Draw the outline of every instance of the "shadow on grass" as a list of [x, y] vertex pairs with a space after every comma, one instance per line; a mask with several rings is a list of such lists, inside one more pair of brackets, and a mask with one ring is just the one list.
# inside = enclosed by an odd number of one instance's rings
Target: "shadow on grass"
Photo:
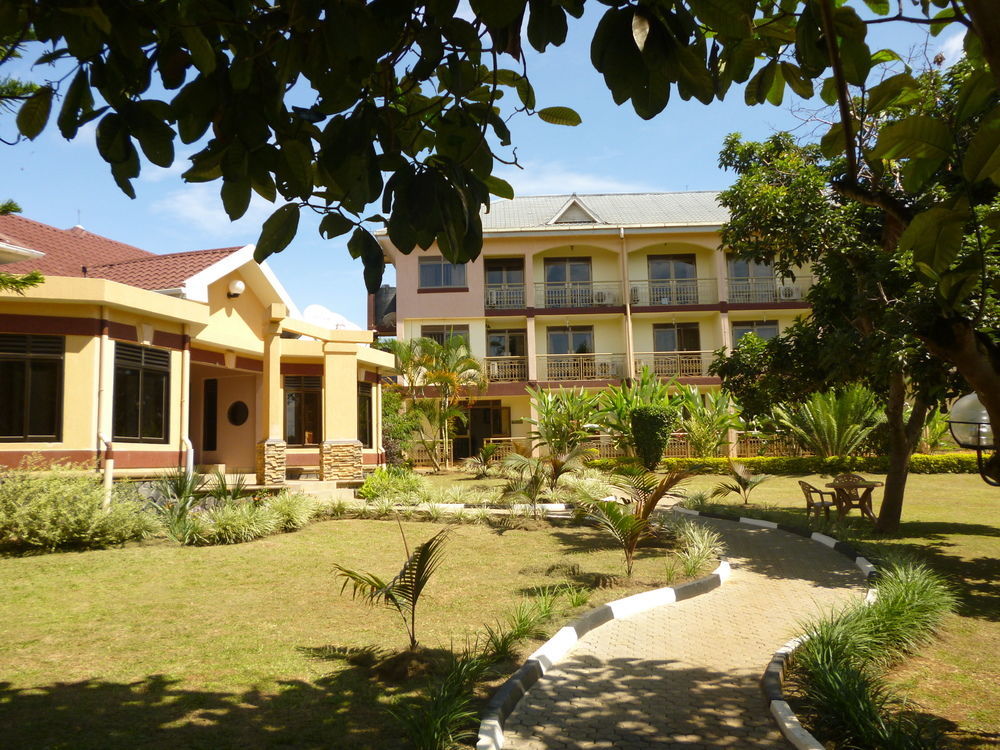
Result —
[[349, 667], [338, 673], [311, 681], [280, 682], [275, 695], [253, 690], [237, 693], [184, 689], [175, 680], [156, 674], [131, 684], [97, 680], [46, 685], [19, 690], [0, 682], [0, 735], [3, 747], [36, 749], [113, 750], [140, 748], [152, 750], [197, 749], [301, 748], [305, 750], [336, 747], [363, 750], [403, 745], [397, 728], [380, 703], [400, 698], [399, 693], [369, 679], [365, 667]]

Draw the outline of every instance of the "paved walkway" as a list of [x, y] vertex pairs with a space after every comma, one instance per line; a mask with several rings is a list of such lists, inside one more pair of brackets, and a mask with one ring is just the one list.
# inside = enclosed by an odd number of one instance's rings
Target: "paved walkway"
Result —
[[733, 522], [698, 519], [717, 528], [724, 536], [734, 575], [720, 587], [708, 593], [623, 620], [611, 622], [585, 635], [561, 663], [535, 684], [509, 717], [505, 730], [505, 749], [524, 750], [587, 748], [641, 749], [754, 748], [788, 747], [771, 720], [758, 681], [773, 652], [798, 632], [798, 623], [862, 593], [863, 577], [848, 559], [817, 542], [780, 531], [747, 527]]

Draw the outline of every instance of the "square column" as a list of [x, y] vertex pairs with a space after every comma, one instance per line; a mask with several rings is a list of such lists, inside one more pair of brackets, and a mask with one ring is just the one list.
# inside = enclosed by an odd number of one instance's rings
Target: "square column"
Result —
[[323, 346], [323, 441], [320, 446], [320, 479], [325, 481], [362, 479], [363, 475], [362, 444], [357, 438], [358, 410], [357, 343], [326, 342]]
[[281, 348], [281, 322], [286, 316], [285, 305], [271, 304], [270, 309], [270, 321], [266, 324], [263, 334], [262, 410], [258, 423], [258, 442], [256, 446], [256, 483], [263, 485], [285, 484], [286, 476], [286, 444], [283, 438], [284, 426], [284, 396], [280, 370]]

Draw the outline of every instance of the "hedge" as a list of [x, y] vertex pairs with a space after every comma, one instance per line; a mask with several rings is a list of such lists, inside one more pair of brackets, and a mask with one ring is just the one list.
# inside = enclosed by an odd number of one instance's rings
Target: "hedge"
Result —
[[[848, 472], [886, 473], [888, 469], [888, 456], [853, 456], [824, 458], [812, 456], [799, 457], [750, 457], [734, 459], [756, 473], [765, 473], [779, 475], [808, 475], [812, 474], [831, 475]], [[909, 473], [920, 474], [974, 474], [979, 472], [975, 453], [956, 452], [944, 454], [914, 454], [911, 458]], [[666, 458], [658, 465], [661, 470], [683, 469], [695, 474], [728, 474], [729, 458]], [[636, 463], [636, 458], [627, 457], [620, 459], [598, 459], [589, 463], [596, 468], [611, 470], [621, 463]]]

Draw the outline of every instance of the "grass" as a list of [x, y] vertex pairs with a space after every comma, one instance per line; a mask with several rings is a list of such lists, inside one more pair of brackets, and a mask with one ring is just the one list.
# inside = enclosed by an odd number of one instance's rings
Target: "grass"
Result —
[[[957, 747], [990, 749], [1000, 743], [1000, 708], [995, 697], [1000, 694], [1000, 489], [989, 487], [976, 475], [910, 475], [900, 532], [888, 537], [874, 537], [870, 523], [862, 520], [857, 511], [852, 511], [849, 524], [833, 533], [877, 554], [882, 547], [908, 552], [931, 565], [954, 585], [959, 598], [957, 613], [947, 618], [942, 636], [889, 674], [890, 681], [923, 711], [941, 717], [950, 725], [949, 738]], [[805, 524], [805, 502], [796, 481], [801, 478], [821, 488], [830, 478], [810, 475], [806, 477], [777, 477], [757, 489], [750, 507], [775, 520]], [[699, 475], [687, 485], [689, 491], [710, 490], [724, 477]], [[733, 504], [732, 511], [745, 514], [745, 506]], [[875, 509], [877, 514], [881, 490], [875, 490]], [[883, 482], [885, 476], [865, 475]]]
[[[0, 686], [0, 735], [10, 747], [149, 748], [331, 747], [376, 748], [400, 746], [399, 729], [386, 710], [412, 702], [419, 680], [402, 688], [374, 681], [365, 657], [372, 645], [385, 649], [405, 648], [407, 637], [394, 611], [370, 608], [339, 594], [332, 570], [335, 562], [389, 574], [398, 570], [402, 549], [395, 523], [345, 520], [315, 523], [297, 532], [233, 546], [194, 548], [159, 540], [109, 550], [0, 559], [0, 663], [5, 665]], [[567, 527], [527, 531], [454, 526], [446, 557], [422, 600], [421, 643], [430, 651], [461, 649], [464, 641], [513, 610], [524, 597], [560, 584], [591, 585], [622, 573], [621, 551], [595, 529]], [[637, 556], [634, 585], [593, 591], [588, 607], [662, 583], [665, 550], [644, 547]], [[426, 523], [403, 523], [411, 545], [430, 537], [439, 527]]]

